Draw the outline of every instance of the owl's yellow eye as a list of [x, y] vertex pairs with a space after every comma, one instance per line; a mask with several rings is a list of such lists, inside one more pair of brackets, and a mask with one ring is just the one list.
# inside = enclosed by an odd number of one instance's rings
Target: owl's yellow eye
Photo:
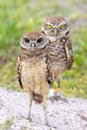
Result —
[[63, 24], [62, 25], [61, 24], [59, 28], [61, 29], [64, 29], [65, 27], [65, 25]]
[[54, 28], [53, 27], [53, 26], [49, 24], [49, 25], [46, 26], [50, 29]]

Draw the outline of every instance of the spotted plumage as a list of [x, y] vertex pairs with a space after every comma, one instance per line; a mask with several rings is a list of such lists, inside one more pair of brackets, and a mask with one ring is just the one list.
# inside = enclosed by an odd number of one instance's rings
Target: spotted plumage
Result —
[[73, 57], [72, 42], [70, 38], [70, 30], [69, 26], [67, 22], [63, 17], [51, 16], [49, 17], [43, 22], [42, 29], [42, 33], [45, 37], [46, 40], [48, 44], [48, 53], [50, 57], [51, 61], [51, 67], [53, 72], [55, 76], [55, 79], [58, 83], [60, 87], [60, 85], [59, 78], [64, 71], [71, 68], [71, 67], [73, 63]]

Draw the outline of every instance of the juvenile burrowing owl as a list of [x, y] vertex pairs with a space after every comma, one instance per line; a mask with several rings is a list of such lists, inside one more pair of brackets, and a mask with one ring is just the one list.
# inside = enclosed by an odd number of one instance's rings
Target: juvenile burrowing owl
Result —
[[55, 75], [55, 79], [58, 83], [59, 88], [60, 86], [60, 78], [59, 78], [62, 73], [66, 70], [71, 68], [73, 61], [73, 57], [72, 42], [70, 38], [70, 29], [67, 22], [66, 21], [63, 17], [50, 16], [52, 17], [48, 17], [44, 22], [42, 26], [42, 32], [45, 37], [46, 40], [49, 45], [48, 46], [48, 53], [50, 56], [52, 67], [52, 71], [53, 71]]
[[47, 95], [49, 89], [51, 85], [53, 76], [52, 75], [50, 62], [49, 58], [46, 53], [47, 49], [46, 50], [47, 43], [45, 43], [44, 38], [42, 34], [38, 32], [30, 32], [26, 34], [22, 37], [20, 44], [21, 48], [20, 56], [19, 54], [17, 67], [18, 71], [18, 80], [20, 84], [21, 88], [25, 89], [27, 92], [30, 98], [29, 109], [28, 119], [30, 120], [30, 115], [32, 100], [37, 101], [35, 102], [39, 103], [43, 102], [43, 107], [45, 114], [46, 124], [48, 124], [47, 117], [47, 109], [46, 105]]

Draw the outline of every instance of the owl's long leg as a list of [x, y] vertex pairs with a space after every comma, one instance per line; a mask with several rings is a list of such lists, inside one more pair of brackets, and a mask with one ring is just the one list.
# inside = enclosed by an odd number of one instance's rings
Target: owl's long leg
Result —
[[[55, 94], [51, 96], [49, 96], [51, 97], [47, 99], [49, 99], [53, 102], [55, 100], [61, 100], [65, 102], [68, 102], [66, 97], [62, 94], [61, 89], [60, 83], [61, 79], [61, 76], [58, 76], [56, 79], [57, 84], [57, 88]], [[52, 93], [54, 92], [52, 91], [51, 91]]]
[[30, 98], [29, 105], [29, 110], [28, 115], [28, 119], [31, 123], [32, 120], [30, 116], [31, 112], [31, 109], [33, 98], [32, 92], [31, 94], [29, 93], [28, 92], [29, 96], [29, 100]]
[[48, 124], [47, 113], [47, 104], [46, 99], [47, 101], [46, 97], [43, 97], [43, 108], [45, 116], [45, 119], [46, 125], [50, 125]]
[[59, 76], [57, 80], [58, 85], [58, 89], [57, 96], [61, 96], [61, 85], [60, 87], [61, 76]]
[[28, 120], [31, 121], [31, 116], [30, 118], [31, 110], [32, 103], [32, 99], [31, 97], [29, 104], [29, 111], [28, 116]]
[[59, 76], [57, 80], [58, 85], [58, 89], [56, 95], [57, 95], [56, 99], [59, 100], [61, 100], [65, 102], [68, 102], [66, 97], [62, 94], [61, 89], [60, 83], [61, 79], [61, 76]]

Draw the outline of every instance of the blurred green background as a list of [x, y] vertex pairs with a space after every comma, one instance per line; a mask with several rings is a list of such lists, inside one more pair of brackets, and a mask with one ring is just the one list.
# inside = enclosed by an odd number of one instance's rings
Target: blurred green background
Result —
[[40, 30], [42, 23], [46, 17], [51, 15], [55, 16], [59, 16], [61, 15], [65, 17], [68, 21], [70, 25], [71, 29], [71, 37], [73, 41], [74, 59], [74, 63], [72, 68], [70, 71], [66, 71], [63, 75], [63, 78], [61, 82], [62, 89], [64, 93], [68, 96], [72, 96], [81, 97], [87, 98], [87, 47], [87, 0], [37, 0], [0, 0], [0, 85], [1, 87], [5, 87], [8, 89], [12, 89], [20, 91], [21, 90], [18, 83], [17, 78], [16, 64], [18, 55], [20, 51], [20, 47], [19, 42], [20, 44], [20, 40], [21, 36], [27, 32], [37, 30], [35, 31], [40, 31]]

